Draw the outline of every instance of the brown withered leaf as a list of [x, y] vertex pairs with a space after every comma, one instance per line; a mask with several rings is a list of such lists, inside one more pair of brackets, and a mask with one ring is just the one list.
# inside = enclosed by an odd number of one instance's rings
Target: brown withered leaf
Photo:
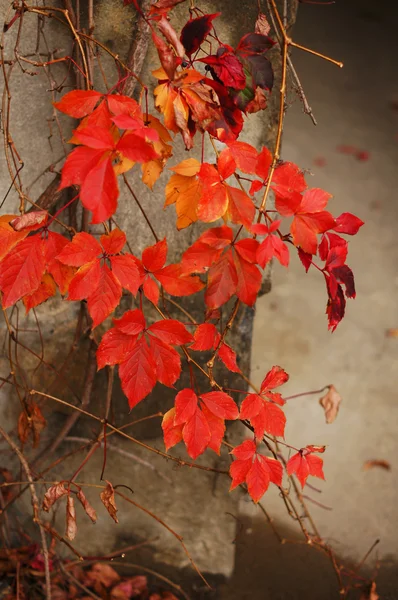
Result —
[[99, 594], [102, 593], [104, 588], [108, 589], [116, 584], [120, 581], [120, 577], [116, 571], [110, 566], [106, 564], [102, 563], [95, 563], [90, 570], [85, 573], [84, 585], [88, 587], [93, 588], [95, 592]]
[[269, 23], [265, 14], [261, 13], [259, 13], [255, 25], [255, 33], [264, 35], [268, 36], [269, 33], [271, 28]]
[[29, 437], [32, 437], [32, 441], [33, 447], [37, 447], [40, 440], [40, 434], [46, 426], [46, 420], [42, 414], [41, 410], [36, 403], [32, 402], [27, 408], [26, 411], [21, 411], [18, 421], [18, 434], [20, 441], [24, 444], [28, 441]]
[[[11, 483], [15, 480], [14, 479], [11, 473], [8, 469], [4, 468], [0, 468], [0, 479], [1, 477], [0, 483]], [[1, 488], [3, 499], [6, 503], [13, 495], [13, 492], [14, 486], [7, 486], [2, 488]]]
[[50, 487], [47, 491], [44, 497], [42, 507], [47, 513], [53, 505], [58, 499], [67, 494], [67, 490], [65, 488], [63, 483], [57, 483]]
[[111, 483], [106, 479], [107, 484], [106, 488], [101, 492], [100, 497], [109, 514], [113, 520], [117, 523], [119, 522], [116, 514], [118, 510], [115, 503], [114, 489]]
[[372, 459], [374, 460], [369, 460], [364, 463], [363, 468], [364, 470], [368, 470], [376, 467], [379, 468], [389, 471], [391, 470], [391, 465], [388, 461], [381, 459]]
[[86, 513], [94, 524], [97, 520], [97, 515], [95, 510], [89, 502], [86, 497], [82, 490], [80, 489], [77, 494], [78, 499], [82, 505]]
[[74, 500], [73, 496], [69, 494], [67, 499], [66, 514], [66, 530], [65, 535], [69, 540], [73, 541], [76, 535], [77, 531], [77, 527], [75, 507]]
[[330, 385], [328, 390], [326, 394], [319, 400], [319, 404], [324, 408], [325, 413], [326, 423], [329, 424], [333, 423], [337, 416], [342, 399], [340, 395], [337, 391], [334, 385]]
[[376, 583], [372, 582], [370, 589], [367, 591], [362, 593], [360, 600], [379, 600], [380, 598], [381, 597], [377, 594], [376, 587]]

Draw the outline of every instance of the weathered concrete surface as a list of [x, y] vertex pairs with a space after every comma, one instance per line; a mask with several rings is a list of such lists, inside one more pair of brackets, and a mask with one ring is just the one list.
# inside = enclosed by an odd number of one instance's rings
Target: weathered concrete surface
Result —
[[[236, 512], [238, 496], [228, 494], [228, 479], [193, 469], [178, 468], [124, 440], [117, 440], [115, 435], [111, 441], [124, 455], [109, 447], [105, 476], [115, 484], [125, 484], [134, 490], [133, 499], [154, 513], [182, 536], [200, 569], [207, 572], [230, 574], [233, 563], [236, 522], [230, 515]], [[15, 144], [25, 164], [21, 174], [24, 187], [32, 198], [37, 198], [54, 174], [39, 175], [52, 163], [59, 170], [65, 147], [58, 139], [56, 117], [49, 101], [59, 98], [49, 93], [54, 81], [41, 72], [38, 76], [21, 75], [16, 64], [10, 84], [12, 99], [11, 130]], [[38, 366], [41, 360], [22, 348], [18, 349], [18, 362], [23, 368], [27, 385], [76, 403], [81, 397], [87, 363], [86, 355], [88, 340], [84, 341], [68, 361], [61, 378], [50, 366], [63, 364], [73, 343], [78, 306], [53, 299], [37, 310], [45, 347], [45, 365]], [[148, 539], [157, 536], [153, 559], [180, 567], [190, 563], [177, 540], [154, 520], [135, 508], [130, 510], [120, 502], [119, 526], [115, 525], [99, 504], [97, 488], [89, 494], [99, 511], [99, 522], [95, 528], [86, 529], [83, 524], [87, 519], [80, 514], [76, 546], [82, 554], [101, 555], [129, 543], [135, 538]], [[196, 236], [194, 228], [176, 235], [174, 207], [162, 213], [164, 185], [169, 175], [165, 173], [156, 185], [154, 195], [139, 181], [139, 170], [135, 170], [128, 176], [160, 238], [166, 235], [171, 249], [169, 259], [172, 263]], [[97, 3], [95, 18], [99, 22], [98, 35], [122, 55], [127, 53], [130, 39], [134, 31], [134, 12], [132, 7], [120, 10], [121, 0]], [[200, 4], [204, 11], [223, 13], [218, 30], [221, 39], [233, 44], [245, 33], [253, 29], [257, 6], [251, 1], [235, 2], [219, 0]], [[116, 380], [113, 398], [113, 422], [118, 425], [171, 406], [175, 391], [160, 387], [129, 416], [127, 402]], [[153, 239], [132, 198], [122, 190], [116, 220], [125, 231], [137, 256]], [[275, 134], [274, 118], [277, 101], [275, 93], [266, 112], [250, 118], [243, 139], [257, 145], [270, 144]], [[238, 352], [242, 369], [249, 372], [253, 309], [244, 309], [237, 320], [235, 331], [229, 340]], [[54, 22], [47, 31], [48, 46], [59, 48], [59, 55], [71, 53], [71, 42], [64, 28]], [[55, 432], [60, 430], [67, 412], [54, 403], [46, 402], [44, 409], [50, 425], [43, 440], [50, 442]], [[11, 392], [4, 387], [1, 391], [2, 420], [11, 429], [19, 412], [19, 404]], [[152, 446], [163, 449], [159, 420], [134, 427], [132, 435], [150, 440]], [[25, 15], [20, 53], [34, 52], [36, 43], [36, 16]], [[98, 484], [102, 465], [102, 452], [98, 452], [78, 477], [83, 483]], [[107, 378], [101, 373], [96, 379], [90, 410], [102, 415]], [[51, 476], [57, 479], [69, 478], [84, 458], [78, 454], [66, 462]], [[69, 435], [91, 439], [98, 430], [96, 423], [82, 421]], [[20, 340], [39, 355], [42, 351], [39, 334], [29, 332], [21, 333]], [[226, 470], [229, 456], [217, 457], [209, 453], [204, 460], [207, 465]], [[5, 194], [10, 183], [4, 160], [1, 165], [1, 195]], [[12, 57], [15, 28], [6, 35], [5, 58]], [[151, 50], [144, 67], [145, 74], [158, 66], [157, 56]], [[57, 114], [66, 141], [72, 124], [66, 116]], [[181, 142], [177, 142], [172, 165], [187, 157]], [[110, 60], [101, 57], [111, 85], [116, 81]], [[11, 212], [17, 208], [16, 194], [11, 192], [3, 209]], [[30, 513], [30, 501], [28, 497], [17, 506], [22, 518]], [[26, 330], [36, 330], [36, 325], [32, 315], [20, 322]], [[66, 440], [56, 455], [70, 451], [79, 442]], [[61, 82], [66, 72], [60, 65], [53, 70], [54, 79]], [[182, 6], [177, 12], [176, 23], [186, 21], [187, 15]], [[188, 300], [189, 307], [200, 318], [197, 301]], [[36, 465], [42, 469], [55, 458], [52, 454]], [[58, 524], [62, 530], [64, 517], [60, 507]], [[9, 374], [9, 366], [4, 356], [4, 378]], [[108, 327], [109, 322], [98, 328], [97, 337]], [[8, 5], [7, 0], [0, 0], [2, 14]], [[229, 385], [236, 388], [235, 379], [229, 376]], [[155, 471], [137, 459], [148, 461]], [[206, 156], [213, 156], [206, 147]], [[177, 453], [186, 458], [182, 449]], [[28, 67], [33, 73], [40, 70]], [[279, 58], [274, 50], [274, 61]], [[127, 299], [123, 307], [129, 308]]]
[[[258, 301], [254, 327], [252, 358], [252, 377], [258, 383], [271, 364], [280, 364], [289, 372], [291, 379], [285, 390], [286, 395], [319, 388], [333, 382], [344, 399], [334, 425], [326, 425], [317, 395], [291, 400], [286, 407], [287, 422], [286, 441], [299, 447], [308, 443], [328, 445], [324, 456], [326, 481], [312, 480], [322, 493], [307, 491], [308, 495], [334, 509], [327, 511], [308, 503], [321, 532], [342, 557], [357, 563], [378, 537], [382, 541], [367, 562], [372, 569], [376, 558], [382, 559], [378, 588], [381, 598], [396, 600], [398, 596], [397, 566], [398, 550], [396, 530], [397, 514], [397, 383], [398, 339], [386, 337], [386, 329], [397, 327], [397, 273], [398, 251], [396, 232], [398, 213], [396, 185], [398, 113], [389, 106], [398, 100], [398, 87], [394, 62], [390, 58], [398, 53], [396, 33], [397, 6], [390, 3], [354, 0], [324, 7], [301, 4], [294, 34], [296, 41], [343, 61], [344, 69], [340, 70], [316, 58], [295, 51], [292, 56], [319, 124], [316, 129], [303, 112], [298, 98], [288, 110], [283, 143], [283, 157], [315, 173], [310, 183], [332, 192], [331, 210], [335, 215], [347, 210], [358, 215], [366, 223], [358, 235], [350, 241], [348, 262], [356, 276], [357, 300], [348, 300], [346, 316], [334, 334], [328, 333], [325, 314], [326, 294], [322, 275], [312, 270], [307, 275], [294, 255], [288, 271], [275, 264], [272, 293]], [[238, 537], [235, 575], [222, 597], [229, 600], [302, 600], [327, 600], [339, 597], [335, 575], [319, 553], [304, 546], [278, 545], [261, 516], [243, 499], [240, 506], [242, 526]], [[292, 537], [295, 528], [274, 491], [265, 496], [264, 505], [287, 537]], [[368, 162], [359, 162], [336, 151], [339, 144], [353, 145], [371, 153]], [[370, 459], [383, 459], [391, 462], [392, 470], [363, 470], [363, 463]], [[327, 162], [323, 168], [313, 164], [316, 157], [323, 157]]]

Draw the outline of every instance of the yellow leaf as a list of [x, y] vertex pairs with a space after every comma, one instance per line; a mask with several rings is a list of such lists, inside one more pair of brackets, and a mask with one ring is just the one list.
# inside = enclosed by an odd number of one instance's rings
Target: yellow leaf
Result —
[[196, 176], [185, 176], [176, 173], [172, 175], [166, 186], [166, 196], [165, 207], [175, 203], [176, 205], [177, 221], [176, 225], [179, 230], [187, 227], [197, 221], [197, 207], [202, 191], [202, 187], [201, 183]]
[[174, 173], [185, 176], [190, 177], [197, 175], [200, 169], [201, 165], [198, 160], [193, 158], [189, 158], [170, 168]]

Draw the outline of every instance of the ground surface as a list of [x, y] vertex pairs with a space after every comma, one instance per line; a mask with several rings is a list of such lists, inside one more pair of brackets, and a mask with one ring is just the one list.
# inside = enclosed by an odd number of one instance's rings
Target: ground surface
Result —
[[[313, 505], [312, 511], [323, 534], [342, 555], [358, 562], [376, 538], [381, 538], [377, 556], [388, 560], [380, 579], [385, 598], [398, 598], [398, 582], [391, 579], [398, 554], [396, 523], [398, 518], [396, 449], [398, 338], [386, 338], [386, 330], [397, 327], [398, 249], [396, 234], [398, 211], [396, 184], [398, 149], [398, 112], [390, 107], [398, 98], [398, 85], [395, 60], [398, 44], [393, 23], [397, 21], [397, 8], [390, 3], [377, 3], [360, 0], [338, 1], [332, 6], [301, 5], [295, 32], [296, 41], [343, 61], [346, 66], [341, 70], [307, 54], [295, 52], [294, 58], [309, 100], [319, 123], [315, 129], [297, 101], [288, 111], [283, 146], [283, 157], [315, 173], [310, 185], [322, 187], [334, 195], [331, 205], [333, 214], [348, 211], [357, 214], [367, 224], [350, 244], [348, 263], [356, 274], [357, 300], [348, 302], [346, 318], [334, 334], [328, 333], [324, 312], [326, 300], [323, 278], [316, 272], [307, 274], [294, 256], [288, 272], [278, 265], [274, 267], [272, 292], [258, 301], [254, 330], [252, 377], [258, 383], [272, 364], [281, 364], [292, 376], [285, 394], [320, 388], [333, 382], [344, 397], [340, 413], [334, 425], [326, 425], [316, 396], [292, 400], [286, 410], [288, 422], [286, 436], [289, 442], [299, 447], [309, 443], [328, 445], [325, 461], [326, 482], [322, 486], [322, 495], [313, 495], [334, 510], [328, 512]], [[250, 504], [242, 501], [240, 510], [245, 515], [237, 542], [236, 573], [223, 598], [234, 599], [326, 599], [339, 598], [334, 577], [323, 557], [303, 546], [277, 547]], [[370, 153], [369, 160], [363, 162], [335, 151], [340, 144], [356, 146]], [[276, 494], [266, 498], [265, 507], [282, 522], [288, 523]], [[385, 459], [393, 465], [390, 472], [379, 470], [363, 471], [363, 463], [369, 459]], [[325, 159], [324, 167], [317, 166], [314, 160]]]

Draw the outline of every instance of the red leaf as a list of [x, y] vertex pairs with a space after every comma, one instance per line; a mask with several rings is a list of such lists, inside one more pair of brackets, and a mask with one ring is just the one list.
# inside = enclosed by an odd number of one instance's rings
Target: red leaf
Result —
[[234, 244], [234, 248], [241, 258], [250, 263], [257, 263], [257, 256], [256, 258], [257, 250], [259, 245], [258, 241], [251, 238], [246, 238], [241, 240], [240, 240]]
[[241, 371], [237, 364], [237, 357], [235, 351], [227, 344], [223, 343], [220, 347], [218, 352], [218, 356], [222, 362], [223, 362], [227, 369], [231, 371], [236, 373], [240, 373]]
[[272, 47], [275, 43], [272, 39], [265, 35], [257, 33], [250, 33], [243, 36], [240, 41], [237, 47], [237, 50], [242, 53], [247, 55], [256, 54], [261, 54], [265, 52]]
[[107, 220], [114, 214], [117, 208], [117, 201], [119, 193], [116, 176], [110, 158], [105, 158], [90, 171], [85, 178], [80, 191], [80, 198], [84, 207], [92, 211], [92, 223], [96, 224]]
[[53, 279], [49, 274], [44, 274], [42, 280], [38, 288], [34, 292], [23, 297], [23, 301], [27, 314], [30, 309], [35, 307], [44, 302], [56, 294], [56, 285]]
[[235, 161], [238, 168], [243, 172], [248, 174], [252, 174], [256, 173], [256, 166], [258, 162], [260, 156], [255, 148], [249, 144], [245, 142], [238, 141], [234, 141], [228, 145], [228, 149]]
[[217, 55], [210, 56], [200, 59], [200, 61], [208, 65], [210, 65], [212, 74], [222, 82], [226, 86], [241, 90], [246, 88], [246, 76], [242, 64], [233, 51], [228, 50], [228, 47], [222, 46], [218, 49]]
[[202, 407], [202, 411], [205, 417], [210, 430], [211, 436], [208, 447], [219, 455], [220, 454], [221, 444], [224, 437], [225, 431], [225, 423], [223, 419], [216, 416], [204, 405]]
[[85, 147], [77, 147], [66, 158], [61, 174], [60, 190], [61, 189], [74, 185], [82, 185], [83, 182], [92, 169], [97, 166], [104, 154], [102, 150], [97, 150]]
[[251, 306], [256, 302], [257, 296], [261, 286], [262, 276], [257, 266], [253, 265], [239, 257], [236, 253], [234, 259], [238, 279], [237, 283], [236, 294], [241, 301]]
[[189, 56], [198, 50], [201, 45], [212, 28], [212, 21], [222, 13], [215, 13], [213, 14], [207, 14], [195, 19], [190, 20], [182, 29], [180, 39], [188, 56]]
[[256, 443], [252, 440], [246, 440], [241, 444], [233, 449], [231, 452], [238, 460], [247, 460], [250, 458], [252, 458], [256, 451]]
[[326, 211], [316, 213], [300, 214], [296, 214], [290, 229], [293, 239], [294, 244], [302, 248], [304, 252], [315, 255], [317, 251], [317, 233], [322, 233], [335, 227], [335, 221], [332, 215]]
[[218, 391], [212, 391], [214, 392], [203, 393], [200, 397], [208, 409], [216, 416], [222, 419], [235, 420], [239, 417], [239, 411], [237, 406], [233, 399], [229, 395], [224, 392]]
[[117, 150], [130, 160], [136, 162], [144, 163], [159, 157], [153, 146], [142, 137], [133, 133], [125, 133], [117, 144]]
[[91, 235], [85, 232], [81, 232], [74, 235], [74, 236], [71, 242], [67, 244], [57, 256], [57, 260], [64, 264], [72, 266], [80, 267], [85, 264], [94, 260], [102, 253], [102, 248], [96, 239]]
[[188, 454], [192, 459], [196, 459], [201, 454], [202, 454], [208, 445], [211, 439], [211, 432], [206, 418], [198, 406], [195, 413], [183, 427], [183, 439], [187, 449]]
[[198, 272], [196, 273], [206, 272], [209, 266], [211, 266], [220, 256], [222, 252], [222, 249], [217, 249], [198, 240], [194, 244], [185, 251], [183, 255], [181, 264], [183, 272], [190, 273]]
[[176, 55], [167, 43], [155, 33], [154, 29], [152, 32], [152, 38], [155, 46], [157, 50], [162, 67], [165, 72], [171, 81], [174, 81], [175, 73], [178, 63]]
[[155, 281], [148, 276], [146, 276], [144, 280], [143, 286], [143, 290], [144, 294], [149, 301], [156, 305], [158, 304], [160, 293], [159, 288]]
[[261, 385], [261, 391], [262, 393], [266, 391], [271, 390], [284, 384], [289, 380], [289, 376], [284, 370], [284, 369], [278, 366], [273, 366], [271, 370], [267, 374], [264, 379]]
[[238, 281], [238, 277], [235, 266], [229, 255], [225, 255], [216, 263], [210, 268], [208, 275], [208, 282], [205, 294], [205, 299], [206, 305], [210, 308], [217, 308], [229, 300], [235, 292]]
[[58, 233], [51, 232], [47, 232], [47, 236], [45, 250], [46, 270], [52, 277], [60, 289], [61, 294], [66, 294], [71, 280], [75, 273], [75, 269], [69, 266], [60, 263], [57, 258], [60, 253], [68, 244], [68, 240]]
[[143, 276], [140, 271], [140, 266], [137, 259], [132, 254], [126, 254], [121, 256], [111, 256], [110, 260], [112, 271], [114, 275], [120, 283], [122, 287], [130, 292], [135, 296], [143, 282]]
[[87, 300], [88, 310], [93, 322], [92, 327], [95, 328], [101, 323], [114, 311], [120, 300], [122, 292], [122, 287], [109, 268], [105, 263], [101, 268], [101, 271], [98, 286], [88, 295]]
[[286, 467], [289, 475], [296, 474], [303, 488], [309, 475], [315, 476], [321, 479], [324, 479], [323, 466], [323, 461], [320, 457], [314, 456], [305, 449], [301, 449], [298, 453], [291, 457], [288, 462]]
[[[256, 455], [250, 469], [247, 474], [246, 479], [249, 494], [255, 503], [259, 502], [259, 501], [267, 490], [272, 479], [278, 482], [277, 485], [281, 485], [282, 471], [282, 467], [278, 461], [258, 455]], [[280, 480], [274, 475], [278, 467], [280, 468]], [[275, 465], [270, 466], [269, 461], [274, 461]]]
[[97, 359], [98, 371], [108, 365], [112, 365], [119, 364], [127, 358], [129, 352], [135, 345], [137, 336], [134, 337], [122, 332], [115, 327], [106, 332], [103, 336], [97, 350]]
[[73, 135], [80, 143], [92, 149], [99, 150], [112, 150], [116, 144], [110, 130], [99, 126], [91, 126], [81, 129], [74, 130]]
[[196, 411], [198, 403], [198, 398], [194, 391], [190, 388], [185, 388], [178, 393], [175, 399], [175, 411], [174, 424], [175, 426], [184, 424], [191, 419], [194, 415]]
[[197, 215], [199, 219], [205, 222], [213, 222], [224, 215], [228, 207], [229, 200], [226, 187], [222, 183], [219, 173], [213, 165], [203, 163], [199, 172], [198, 177], [202, 184], [202, 193], [197, 205]]
[[279, 213], [284, 216], [289, 216], [295, 213], [299, 206], [302, 198], [301, 194], [307, 187], [303, 174], [294, 163], [286, 162], [276, 168], [273, 175], [271, 186], [275, 193], [276, 207]]
[[168, 248], [166, 238], [155, 244], [144, 249], [142, 256], [142, 261], [144, 266], [146, 270], [152, 273], [156, 272], [164, 267], [166, 261]]
[[344, 234], [355, 235], [358, 231], [365, 223], [360, 219], [354, 215], [350, 213], [342, 213], [336, 220], [336, 226], [334, 230]]
[[101, 268], [99, 259], [95, 259], [95, 260], [80, 267], [70, 283], [68, 293], [68, 300], [81, 300], [85, 299], [97, 289], [98, 287], [101, 275]]
[[249, 229], [253, 221], [255, 214], [255, 207], [251, 198], [243, 190], [227, 185], [226, 187], [228, 194], [229, 202], [227, 211], [227, 216], [233, 223], [242, 224], [248, 229]]
[[251, 418], [251, 423], [254, 428], [255, 435], [257, 439], [261, 440], [266, 432], [270, 435], [283, 437], [286, 421], [285, 415], [279, 406], [271, 402], [263, 400], [261, 409], [257, 415]]
[[198, 276], [183, 273], [182, 268], [180, 264], [172, 264], [156, 272], [155, 275], [164, 288], [166, 292], [172, 295], [181, 297], [191, 295], [203, 289], [204, 285]]
[[150, 349], [153, 361], [156, 366], [156, 377], [159, 382], [169, 387], [173, 387], [174, 383], [178, 380], [181, 372], [181, 361], [178, 352], [169, 345], [153, 337], [149, 339]]
[[23, 239], [28, 235], [28, 231], [25, 230], [20, 232], [16, 232], [13, 227], [9, 224], [14, 217], [14, 215], [4, 215], [0, 217], [0, 261]]
[[[256, 165], [255, 172], [263, 181], [267, 180], [270, 167], [272, 163], [273, 159], [272, 154], [269, 149], [264, 146], [258, 156], [258, 160]], [[277, 179], [278, 182], [278, 176]]]
[[166, 412], [163, 418], [162, 422], [162, 426], [164, 441], [165, 446], [167, 451], [172, 447], [179, 443], [182, 439], [182, 433], [183, 425], [175, 425], [175, 409], [174, 407], [167, 412]]
[[129, 351], [128, 356], [120, 365], [119, 372], [123, 390], [128, 399], [130, 408], [132, 408], [150, 393], [153, 389], [157, 381], [156, 372], [156, 365], [145, 338], [141, 338], [137, 342], [135, 346]]
[[240, 408], [240, 420], [249, 420], [254, 417], [258, 415], [263, 405], [263, 400], [261, 396], [257, 394], [248, 394], [245, 399], [244, 399]]
[[180, 345], [186, 344], [192, 341], [193, 337], [182, 323], [177, 320], [171, 319], [165, 319], [152, 324], [148, 329], [148, 331], [167, 344]]
[[74, 90], [64, 95], [60, 101], [53, 103], [58, 110], [72, 117], [80, 119], [93, 111], [100, 98], [102, 97], [102, 94], [93, 90]]
[[257, 453], [255, 441], [247, 440], [240, 445], [233, 449], [232, 453], [237, 459], [231, 464], [230, 473], [232, 479], [231, 490], [245, 482], [248, 487], [248, 491], [254, 502], [258, 502], [268, 488], [270, 481], [280, 487], [282, 480], [282, 466], [280, 462], [272, 458], [266, 457]]
[[145, 318], [143, 312], [138, 309], [130, 310], [124, 313], [124, 315], [119, 319], [115, 319], [113, 320], [115, 328], [127, 335], [133, 336], [137, 336], [145, 330], [146, 326]]
[[34, 235], [18, 243], [8, 254], [0, 264], [0, 289], [3, 294], [2, 303], [4, 308], [10, 307], [27, 294], [32, 294], [40, 285], [45, 268], [45, 244], [39, 235]]
[[113, 229], [109, 235], [102, 235], [100, 239], [101, 244], [105, 252], [109, 255], [117, 254], [121, 252], [126, 242], [126, 237], [125, 233], [118, 229]]
[[205, 323], [198, 326], [195, 331], [194, 336], [194, 343], [190, 345], [190, 349], [200, 351], [204, 351], [209, 350], [214, 348], [218, 342], [220, 335], [215, 325], [209, 323]]

